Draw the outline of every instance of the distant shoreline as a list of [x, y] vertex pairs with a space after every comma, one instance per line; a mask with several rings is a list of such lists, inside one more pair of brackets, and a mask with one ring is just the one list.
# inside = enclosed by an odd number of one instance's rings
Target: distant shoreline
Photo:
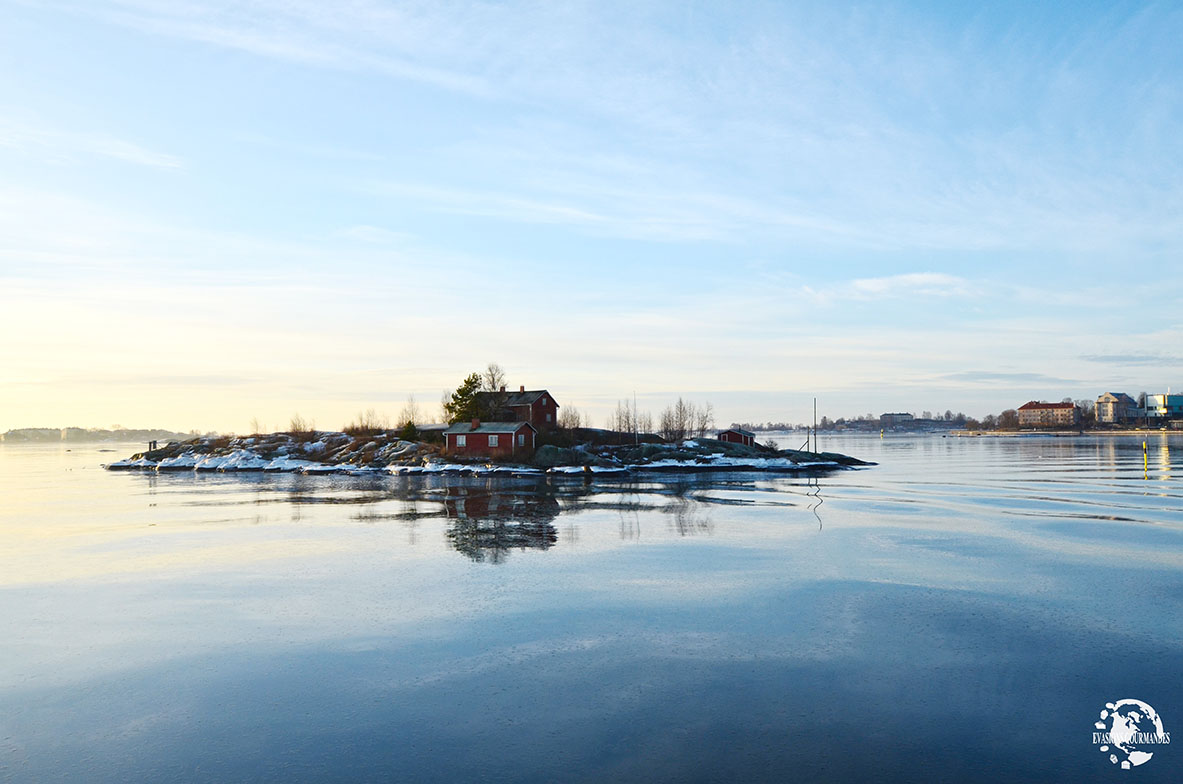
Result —
[[964, 430], [950, 431], [949, 435], [960, 437], [1031, 437], [1035, 436], [1068, 437], [1078, 438], [1085, 437], [1142, 436], [1154, 435], [1159, 436], [1183, 436], [1183, 429], [1161, 429], [1093, 430], [1074, 430], [1070, 431], [1058, 430], [990, 431], [970, 431]]

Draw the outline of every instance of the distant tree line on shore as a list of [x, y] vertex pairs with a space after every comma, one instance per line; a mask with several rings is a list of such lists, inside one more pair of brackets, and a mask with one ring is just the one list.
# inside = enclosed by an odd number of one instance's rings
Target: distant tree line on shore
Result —
[[12, 429], [0, 434], [0, 442], [9, 443], [95, 442], [122, 442], [182, 439], [202, 435], [196, 430], [185, 433], [156, 428], [140, 429], [131, 429], [116, 425], [110, 429], [70, 427], [62, 428], [26, 428]]
[[[868, 413], [862, 415], [832, 419], [827, 416], [821, 416], [816, 426], [819, 431], [854, 430], [872, 431], [880, 429], [883, 425], [883, 415]], [[906, 424], [918, 429], [925, 428], [958, 428], [966, 426], [968, 422], [974, 421], [961, 412], [954, 413], [951, 409], [943, 413], [926, 410]], [[764, 423], [754, 422], [733, 422], [730, 427], [739, 428], [755, 432], [808, 430], [813, 427], [812, 423], [769, 422]]]
[[606, 429], [621, 433], [656, 434], [671, 442], [693, 437], [702, 438], [714, 429], [714, 411], [712, 403], [698, 404], [680, 397], [662, 411], [656, 421], [648, 411], [638, 412], [635, 402], [620, 399], [614, 412], [608, 416]]

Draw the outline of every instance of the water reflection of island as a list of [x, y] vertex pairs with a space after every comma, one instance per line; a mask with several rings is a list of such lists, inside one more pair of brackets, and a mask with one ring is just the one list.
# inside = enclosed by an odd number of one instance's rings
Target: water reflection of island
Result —
[[496, 490], [474, 487], [449, 487], [443, 500], [445, 512], [450, 521], [446, 534], [452, 547], [475, 561], [497, 563], [503, 562], [511, 549], [548, 549], [556, 544], [558, 536], [553, 523], [562, 510], [554, 495], [515, 489]]

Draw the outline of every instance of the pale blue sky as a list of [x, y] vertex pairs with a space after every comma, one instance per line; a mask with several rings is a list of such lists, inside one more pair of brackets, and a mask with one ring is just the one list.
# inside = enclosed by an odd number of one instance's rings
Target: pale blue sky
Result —
[[410, 392], [433, 414], [441, 391], [492, 360], [506, 367], [513, 385], [544, 386], [600, 423], [615, 400], [634, 393], [654, 412], [678, 394], [714, 403], [719, 420], [806, 420], [814, 395], [827, 415], [959, 409], [977, 417], [1034, 399], [1183, 387], [1183, 10], [1176, 4], [727, 3], [436, 3], [156, 0], [0, 1], [0, 365], [0, 427], [125, 424], [243, 431], [252, 417], [278, 427], [295, 412], [336, 428], [363, 407], [396, 414]]

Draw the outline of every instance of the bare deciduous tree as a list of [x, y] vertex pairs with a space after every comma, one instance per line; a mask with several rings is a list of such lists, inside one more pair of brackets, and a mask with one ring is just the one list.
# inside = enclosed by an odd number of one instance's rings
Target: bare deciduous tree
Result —
[[498, 363], [489, 363], [482, 376], [482, 386], [484, 391], [493, 392], [499, 392], [506, 384], [506, 376], [504, 371]]
[[574, 406], [566, 406], [560, 412], [558, 416], [558, 425], [560, 428], [573, 430], [583, 426], [583, 417], [580, 411]]
[[481, 391], [488, 393], [480, 398], [478, 408], [481, 417], [491, 420], [495, 420], [504, 417], [507, 413], [506, 375], [498, 363], [489, 363], [485, 371], [480, 378]]
[[413, 394], [410, 394], [401, 411], [396, 424], [401, 428], [409, 424], [414, 425], [422, 424], [420, 411]]
[[659, 433], [668, 441], [679, 441], [692, 436], [703, 437], [713, 425], [713, 405], [708, 403], [701, 407], [680, 397], [677, 401], [662, 412], [659, 422]]
[[631, 406], [626, 400], [619, 401], [615, 410], [609, 417], [607, 425], [609, 430], [621, 433], [629, 433], [633, 432], [633, 414]]
[[695, 435], [700, 438], [705, 437], [708, 431], [714, 428], [714, 419], [713, 404], [708, 401], [705, 405], [696, 412], [694, 418], [694, 427]]
[[[639, 412], [634, 402], [627, 400], [619, 400], [614, 412], [608, 416], [607, 428], [618, 433], [627, 434], [644, 434], [654, 432], [652, 415], [648, 412]], [[585, 419], [585, 423], [590, 424], [590, 420]]]

